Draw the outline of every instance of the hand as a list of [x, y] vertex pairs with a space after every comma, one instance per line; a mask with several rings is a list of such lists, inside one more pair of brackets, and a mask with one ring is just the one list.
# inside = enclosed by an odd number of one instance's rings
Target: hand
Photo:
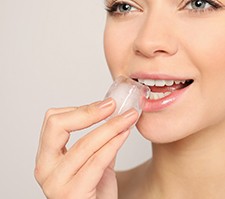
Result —
[[129, 134], [129, 128], [138, 119], [138, 114], [136, 110], [132, 109], [108, 121], [90, 132], [75, 143], [70, 149], [66, 149], [66, 145], [69, 139], [71, 132], [84, 129], [107, 118], [115, 109], [115, 103], [111, 98], [103, 101], [80, 107], [52, 109], [49, 110], [46, 114], [41, 133], [39, 147], [36, 160], [35, 176], [43, 191], [48, 199], [117, 199], [117, 183], [114, 170], [114, 161], [117, 153]]

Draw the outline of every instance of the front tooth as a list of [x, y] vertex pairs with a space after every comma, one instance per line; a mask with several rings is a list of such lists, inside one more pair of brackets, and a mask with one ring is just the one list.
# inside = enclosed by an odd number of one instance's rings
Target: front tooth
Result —
[[155, 84], [155, 80], [148, 79], [144, 80], [143, 84], [144, 83], [146, 85], [150, 86], [154, 86]]
[[145, 80], [143, 79], [138, 79], [138, 82], [144, 84]]
[[174, 83], [174, 81], [172, 80], [165, 80], [165, 84], [168, 86], [172, 86]]
[[166, 83], [165, 80], [155, 80], [155, 86], [161, 87], [165, 86]]

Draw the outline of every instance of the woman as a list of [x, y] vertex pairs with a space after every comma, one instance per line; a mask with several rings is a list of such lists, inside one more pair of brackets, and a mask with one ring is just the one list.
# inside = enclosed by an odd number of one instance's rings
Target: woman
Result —
[[50, 199], [70, 199], [74, 198], [85, 199], [93, 198], [112, 199], [116, 198], [137, 199], [149, 198], [154, 199], [180, 198], [190, 199], [221, 199], [225, 198], [225, 102], [225, 56], [225, 0], [124, 0], [105, 0], [108, 13], [106, 25], [104, 42], [106, 58], [113, 78], [122, 75], [133, 79], [149, 86], [151, 90], [151, 97], [147, 101], [137, 125], [138, 130], [147, 140], [152, 141], [153, 155], [152, 159], [131, 170], [115, 174], [113, 168], [117, 152], [123, 144], [129, 134], [129, 128], [137, 119], [138, 115], [136, 110], [132, 109], [102, 125], [85, 136], [67, 150], [65, 146], [69, 138], [69, 133], [73, 131], [83, 129], [104, 119], [112, 114], [115, 108], [115, 102], [111, 99], [76, 108], [68, 108], [50, 109], [47, 113], [43, 125], [37, 159], [35, 175], [45, 194]]

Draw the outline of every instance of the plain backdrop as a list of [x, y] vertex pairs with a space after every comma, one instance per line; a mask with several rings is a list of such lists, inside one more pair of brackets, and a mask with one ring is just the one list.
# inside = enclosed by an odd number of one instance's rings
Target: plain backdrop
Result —
[[[0, 150], [1, 154], [0, 173], [0, 198], [9, 199], [40, 199], [45, 198], [40, 188], [34, 179], [33, 174], [34, 165], [40, 130], [45, 112], [49, 108], [54, 107], [77, 106], [92, 102], [103, 98], [112, 81], [105, 61], [103, 47], [103, 35], [105, 19], [104, 0], [6, 0], [0, 0], [0, 117]], [[149, 143], [143, 139], [137, 131], [133, 128], [133, 132], [119, 153], [116, 168], [120, 170], [128, 169], [133, 167], [144, 161], [151, 156], [151, 149]], [[81, 136], [87, 132], [83, 131], [73, 135], [69, 145], [71, 145]]]

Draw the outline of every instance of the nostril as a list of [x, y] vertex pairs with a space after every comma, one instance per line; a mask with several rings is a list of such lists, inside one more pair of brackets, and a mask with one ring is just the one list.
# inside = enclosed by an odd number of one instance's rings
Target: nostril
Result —
[[140, 32], [137, 36], [133, 44], [133, 49], [136, 55], [145, 57], [150, 58], [157, 56], [171, 56], [177, 53], [178, 49], [178, 43], [176, 39], [172, 33], [164, 32], [165, 31], [164, 29], [162, 33], [156, 32], [152, 29], [148, 31], [145, 27], [146, 31]]

